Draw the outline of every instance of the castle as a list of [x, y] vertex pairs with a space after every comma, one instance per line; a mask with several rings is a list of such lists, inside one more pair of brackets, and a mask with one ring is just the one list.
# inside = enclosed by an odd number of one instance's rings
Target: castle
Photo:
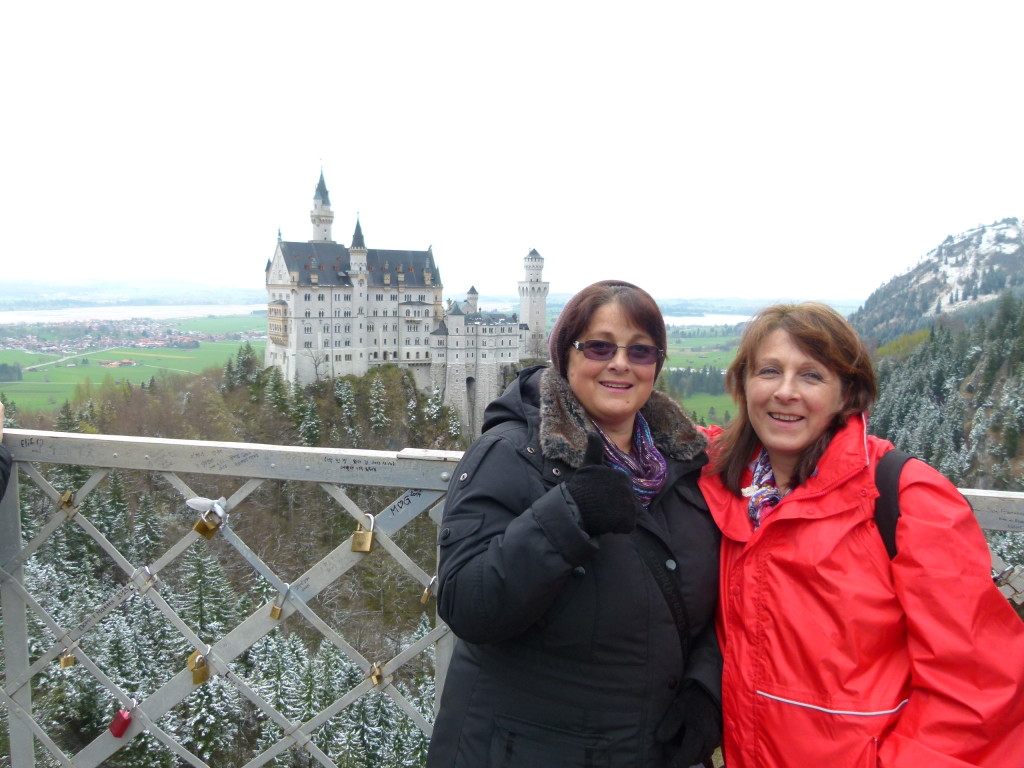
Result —
[[517, 314], [479, 311], [476, 288], [470, 288], [465, 302], [443, 301], [441, 276], [431, 248], [424, 251], [367, 248], [358, 216], [349, 248], [332, 240], [333, 213], [322, 171], [310, 211], [313, 239], [299, 243], [278, 239], [274, 255], [267, 263], [268, 333], [264, 365], [278, 367], [286, 380], [304, 384], [350, 374], [361, 376], [380, 365], [395, 364], [410, 370], [418, 387], [425, 392], [441, 391], [444, 403], [456, 409], [467, 435], [478, 435], [486, 404], [499, 394], [525, 358], [547, 359], [545, 327], [548, 284], [542, 281], [543, 259], [535, 249], [524, 258], [525, 280], [519, 282], [520, 310]]

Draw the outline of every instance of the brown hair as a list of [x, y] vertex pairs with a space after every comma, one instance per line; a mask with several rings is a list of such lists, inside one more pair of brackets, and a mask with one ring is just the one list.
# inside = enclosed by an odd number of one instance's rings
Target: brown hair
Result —
[[784, 330], [800, 350], [835, 372], [842, 381], [843, 407], [830, 426], [800, 457], [789, 486], [796, 487], [809, 477], [836, 432], [851, 414], [869, 410], [877, 396], [877, 383], [870, 354], [855, 330], [840, 314], [827, 305], [815, 302], [805, 302], [798, 304], [778, 304], [764, 308], [753, 317], [744, 330], [735, 359], [726, 371], [725, 383], [738, 408], [738, 412], [717, 441], [714, 450], [714, 471], [720, 473], [727, 488], [739, 495], [742, 475], [760, 442], [750, 422], [746, 407], [746, 381], [758, 353], [767, 336], [777, 330]]
[[[659, 349], [665, 350], [667, 345], [667, 332], [661, 312], [653, 298], [644, 290], [633, 284], [618, 280], [603, 280], [595, 283], [581, 290], [568, 301], [559, 315], [549, 335], [549, 356], [553, 367], [564, 379], [567, 375], [569, 349], [573, 342], [579, 340], [589, 325], [594, 315], [602, 306], [612, 303], [617, 303], [631, 323], [648, 334]], [[660, 372], [665, 359], [664, 354], [656, 364], [656, 377]]]

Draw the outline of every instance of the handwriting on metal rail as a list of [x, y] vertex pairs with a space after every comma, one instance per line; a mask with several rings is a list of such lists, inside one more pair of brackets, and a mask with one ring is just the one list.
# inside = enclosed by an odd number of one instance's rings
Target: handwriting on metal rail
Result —
[[350, 459], [346, 457], [326, 455], [322, 457], [322, 463], [331, 465], [332, 469], [336, 469], [351, 473], [373, 473], [383, 470], [396, 468], [398, 464], [397, 460], [391, 459]]

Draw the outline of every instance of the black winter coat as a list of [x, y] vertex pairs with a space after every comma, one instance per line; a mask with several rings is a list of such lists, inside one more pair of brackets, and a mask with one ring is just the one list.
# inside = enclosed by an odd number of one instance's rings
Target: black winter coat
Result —
[[653, 736], [673, 699], [689, 680], [699, 681], [720, 702], [721, 656], [713, 629], [717, 596], [719, 534], [696, 484], [700, 469], [706, 462], [705, 439], [673, 401], [656, 391], [642, 411], [669, 466], [666, 485], [649, 508], [638, 512], [638, 526], [654, 533], [675, 563], [689, 618], [690, 652], [685, 668], [679, 634], [662, 592], [638, 552], [632, 535], [606, 534], [592, 539], [582, 530], [576, 504], [562, 483], [582, 464], [590, 422], [565, 381], [552, 370], [529, 368], [485, 412], [484, 434], [467, 450], [451, 482], [439, 537], [438, 611], [457, 637], [430, 745], [427, 768], [657, 767], [664, 764], [663, 746]]
[[0, 444], [0, 498], [2, 498], [6, 490], [12, 468], [13, 459], [10, 453], [6, 447]]

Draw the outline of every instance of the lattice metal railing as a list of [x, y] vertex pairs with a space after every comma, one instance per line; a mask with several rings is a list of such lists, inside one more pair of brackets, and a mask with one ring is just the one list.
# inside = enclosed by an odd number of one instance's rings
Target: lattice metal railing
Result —
[[[441, 621], [425, 635], [385, 660], [371, 659], [315, 609], [316, 598], [363, 562], [368, 553], [352, 549], [372, 529], [373, 551], [386, 553], [430, 597], [433, 563], [425, 570], [395, 542], [395, 535], [424, 512], [438, 524], [448, 479], [461, 453], [405, 449], [399, 452], [356, 451], [7, 430], [4, 437], [21, 473], [50, 501], [44, 522], [27, 543], [22, 536], [17, 472], [0, 506], [0, 603], [2, 610], [4, 681], [0, 699], [10, 724], [10, 767], [34, 768], [38, 749], [45, 750], [47, 763], [84, 768], [101, 765], [134, 738], [146, 732], [188, 765], [207, 766], [175, 733], [161, 725], [163, 717], [213, 678], [231, 686], [280, 732], [277, 739], [236, 764], [251, 768], [267, 764], [291, 750], [301, 750], [323, 767], [336, 765], [312, 738], [316, 730], [371, 692], [384, 693], [428, 736], [432, 725], [394, 684], [397, 671], [434, 647], [436, 692], [442, 689], [453, 638]], [[362, 678], [320, 711], [302, 720], [287, 716], [236, 671], [233, 662], [292, 616], [301, 617], [304, 626], [335, 646], [361, 670]], [[246, 501], [269, 480], [313, 484], [365, 530], [341, 542], [289, 583], [231, 521], [246, 514]], [[192, 547], [206, 538], [218, 539], [268, 585], [272, 595], [212, 644], [206, 644], [172, 606], [169, 584], [160, 577]], [[195, 524], [150, 563], [133, 562], [81, 511], [82, 503], [115, 471], [139, 471], [162, 478], [192, 512]], [[128, 599], [148, 600], [193, 650], [186, 663], [151, 694], [136, 702], [86, 650], [82, 641]], [[62, 626], [25, 584], [24, 567], [54, 534], [68, 525], [82, 531], [121, 573], [120, 586], [72, 626]], [[73, 754], [58, 745], [32, 711], [33, 680], [45, 671], [77, 663], [120, 703], [123, 712]], [[1024, 532], [1024, 494], [965, 490], [984, 529]], [[360, 507], [345, 489], [357, 486], [404, 489], [388, 504], [371, 512]], [[42, 469], [48, 465], [88, 467], [92, 472], [76, 489], [62, 490], [50, 482]], [[1024, 604], [1024, 568], [1008, 568], [992, 555], [1001, 590], [1012, 600]], [[192, 487], [212, 477], [237, 479], [238, 488], [210, 500]], [[48, 647], [30, 649], [29, 616], [54, 638]]]
[[[22, 545], [16, 474], [0, 507], [0, 590], [3, 612], [5, 678], [0, 698], [9, 715], [11, 768], [35, 767], [36, 740], [59, 765], [86, 768], [100, 765], [140, 733], [147, 732], [173, 752], [184, 765], [207, 766], [158, 721], [213, 676], [223, 679], [280, 729], [280, 738], [243, 764], [248, 768], [266, 765], [290, 749], [302, 749], [324, 767], [336, 765], [311, 737], [317, 729], [372, 690], [385, 694], [428, 736], [432, 725], [393, 683], [395, 672], [425, 651], [436, 646], [436, 690], [442, 687], [452, 640], [444, 623], [385, 661], [372, 661], [318, 614], [311, 602], [367, 556], [366, 539], [372, 538], [373, 550], [386, 552], [429, 596], [433, 577], [395, 544], [394, 535], [420, 514], [427, 513], [438, 523], [448, 479], [460, 453], [408, 449], [398, 452], [306, 448], [7, 430], [3, 440], [13, 452], [19, 470], [49, 498], [53, 512], [31, 540]], [[243, 514], [243, 502], [267, 481], [315, 483], [366, 532], [347, 538], [290, 584], [232, 526], [232, 514]], [[302, 721], [289, 718], [236, 672], [231, 663], [293, 614], [300, 614], [306, 623], [362, 670], [363, 679], [317, 714]], [[160, 574], [200, 540], [219, 537], [277, 593], [211, 645], [204, 642], [178, 614], [170, 602]], [[132, 563], [80, 510], [83, 502], [113, 470], [140, 470], [160, 475], [198, 515], [194, 526], [151, 563]], [[81, 640], [130, 597], [149, 600], [194, 651], [180, 671], [142, 701], [134, 701], [84, 649]], [[23, 567], [57, 530], [72, 525], [83, 531], [123, 574], [123, 585], [73, 627], [62, 626], [24, 586]], [[113, 723], [71, 756], [64, 751], [32, 715], [32, 679], [54, 665], [81, 664], [122, 706]], [[194, 490], [183, 478], [194, 474], [239, 478], [242, 484], [225, 498], [210, 500]], [[360, 508], [344, 489], [353, 485], [405, 489], [389, 504], [372, 512]], [[94, 468], [81, 487], [63, 492], [49, 482], [38, 467], [51, 464]], [[27, 614], [45, 626], [55, 641], [30, 659]]]

